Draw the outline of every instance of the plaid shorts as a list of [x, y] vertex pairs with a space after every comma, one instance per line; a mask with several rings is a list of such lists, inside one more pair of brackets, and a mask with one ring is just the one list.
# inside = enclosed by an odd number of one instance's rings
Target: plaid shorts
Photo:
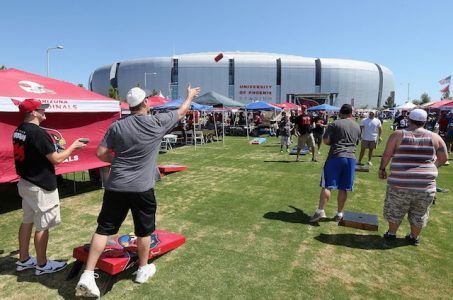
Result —
[[394, 186], [387, 185], [386, 198], [385, 198], [383, 214], [385, 219], [391, 223], [400, 224], [407, 213], [409, 223], [414, 226], [422, 229], [427, 223], [429, 215], [429, 209], [435, 197], [435, 191], [420, 191], [409, 189], [393, 187]]

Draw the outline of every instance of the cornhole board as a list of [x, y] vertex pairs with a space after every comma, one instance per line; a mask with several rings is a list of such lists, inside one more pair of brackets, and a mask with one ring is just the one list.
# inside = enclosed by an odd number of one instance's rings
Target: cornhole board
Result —
[[250, 143], [250, 144], [254, 145], [263, 144], [265, 141], [266, 143], [266, 138], [255, 138], [251, 140]]
[[358, 172], [369, 172], [369, 166], [367, 165], [356, 165], [355, 167], [355, 171]]
[[[309, 149], [303, 149], [300, 151], [300, 155], [306, 155], [311, 152], [310, 151]], [[297, 155], [297, 147], [293, 147], [289, 154], [290, 155]]]
[[378, 231], [378, 219], [377, 215], [373, 215], [369, 214], [353, 212], [344, 212], [343, 218], [342, 218], [338, 224], [340, 226], [350, 227], [365, 230], [374, 231]]
[[[138, 258], [136, 240], [132, 235], [117, 235], [110, 238], [104, 251], [101, 255], [96, 265], [97, 268], [109, 275], [109, 278], [104, 285], [108, 291], [110, 290], [117, 275], [138, 263]], [[151, 236], [151, 242], [148, 259], [154, 259], [174, 249], [179, 247], [185, 243], [185, 236], [175, 233], [168, 232], [163, 230], [155, 230]], [[70, 280], [78, 275], [82, 267], [87, 262], [89, 251], [89, 244], [77, 247], [73, 249], [73, 256], [76, 260], [66, 279]]]
[[187, 166], [173, 164], [169, 164], [167, 165], [160, 165], [158, 166], [159, 172], [163, 175], [167, 175], [173, 173], [182, 171], [187, 170]]

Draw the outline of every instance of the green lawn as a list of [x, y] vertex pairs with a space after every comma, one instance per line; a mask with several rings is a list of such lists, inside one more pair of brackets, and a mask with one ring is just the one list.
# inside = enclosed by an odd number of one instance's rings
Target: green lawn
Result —
[[[246, 138], [228, 137], [223, 145], [214, 143], [199, 147], [181, 147], [160, 155], [159, 162], [186, 164], [189, 170], [166, 177], [155, 186], [158, 203], [157, 228], [182, 233], [188, 240], [183, 246], [156, 260], [157, 272], [148, 284], [138, 285], [133, 283], [129, 274], [120, 277], [111, 290], [105, 295], [105, 299], [144, 298], [165, 299], [304, 299], [391, 298], [450, 299], [453, 292], [453, 194], [438, 194], [437, 204], [432, 207], [430, 220], [422, 235], [421, 246], [406, 246], [400, 239], [394, 247], [385, 246], [381, 237], [388, 227], [381, 216], [386, 183], [376, 176], [380, 157], [374, 157], [371, 173], [357, 173], [354, 192], [349, 195], [347, 210], [376, 214], [379, 218], [379, 232], [372, 232], [337, 226], [336, 222], [321, 222], [318, 227], [307, 223], [318, 203], [320, 174], [328, 149], [324, 146], [318, 163], [311, 163], [308, 155], [298, 163], [293, 162], [295, 157], [280, 153], [278, 140], [270, 137], [263, 145], [248, 145]], [[21, 220], [21, 210], [15, 210], [0, 215], [1, 249], [5, 251], [0, 256], [0, 299], [71, 298], [77, 279], [63, 281], [69, 270], [36, 278], [31, 271], [16, 273], [14, 269], [17, 230]], [[72, 263], [72, 248], [88, 242], [95, 228], [103, 191], [98, 190], [62, 199], [63, 224], [52, 231], [48, 252], [51, 258], [68, 259]], [[453, 166], [440, 168], [438, 186], [453, 188]], [[327, 209], [328, 216], [333, 216], [336, 210], [335, 191]], [[401, 239], [408, 232], [408, 224], [406, 219], [398, 232]], [[132, 232], [132, 223], [129, 216], [121, 232]], [[380, 155], [383, 149], [381, 144], [375, 154]]]

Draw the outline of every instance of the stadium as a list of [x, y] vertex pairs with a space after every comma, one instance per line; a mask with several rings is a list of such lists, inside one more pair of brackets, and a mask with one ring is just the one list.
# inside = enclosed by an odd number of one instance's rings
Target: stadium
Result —
[[110, 87], [118, 89], [120, 97], [124, 99], [128, 90], [135, 86], [140, 86], [150, 94], [154, 91], [174, 99], [184, 97], [187, 85], [200, 86], [203, 92], [214, 91], [244, 103], [259, 101], [282, 103], [287, 102], [298, 103], [309, 102], [339, 106], [347, 102], [358, 108], [373, 108], [383, 106], [389, 97], [395, 98], [393, 73], [388, 68], [376, 63], [353, 60], [326, 58], [313, 58], [291, 55], [249, 52], [210, 52], [189, 54], [175, 55], [169, 57], [155, 57], [122, 61], [100, 67], [91, 74], [88, 87], [93, 91], [107, 96]]

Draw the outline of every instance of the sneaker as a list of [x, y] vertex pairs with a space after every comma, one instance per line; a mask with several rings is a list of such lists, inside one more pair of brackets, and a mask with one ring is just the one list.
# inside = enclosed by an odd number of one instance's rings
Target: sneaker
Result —
[[406, 241], [411, 245], [415, 246], [419, 246], [420, 242], [420, 238], [418, 237], [416, 238], [411, 236], [413, 235], [409, 234], [405, 236]]
[[135, 271], [136, 276], [135, 281], [135, 282], [139, 283], [143, 283], [147, 282], [149, 278], [153, 276], [156, 272], [156, 268], [155, 264], [152, 263], [145, 266], [141, 267], [140, 266], [136, 273]]
[[367, 161], [369, 162], [367, 163], [370, 167], [371, 166], [373, 165], [371, 161]]
[[317, 162], [317, 159], [316, 158], [312, 158], [311, 162], [312, 161], [313, 162]]
[[320, 211], [322, 212], [315, 212], [315, 213], [312, 218], [311, 218], [309, 222], [312, 223], [314, 223], [326, 218], [326, 216], [325, 211]]
[[16, 263], [16, 270], [19, 271], [23, 271], [29, 269], [35, 268], [37, 263], [36, 260], [36, 258], [32, 256], [29, 256], [29, 257], [26, 261], [22, 262], [19, 259]]
[[396, 236], [395, 234], [391, 234], [387, 231], [383, 236], [384, 239], [387, 240], [391, 241], [392, 240], [396, 240]]
[[81, 276], [77, 285], [75, 289], [76, 290], [75, 295], [78, 297], [93, 297], [100, 298], [100, 291], [97, 285], [96, 284], [95, 277], [96, 279], [98, 274], [97, 274], [90, 272], [84, 272]]
[[343, 217], [343, 213], [336, 213], [336, 215], [334, 217], [334, 221], [339, 222]]
[[45, 266], [44, 267], [40, 267], [37, 265], [36, 264], [35, 271], [35, 275], [40, 275], [52, 273], [57, 272], [63, 269], [67, 266], [67, 263], [62, 261], [60, 261], [48, 260]]

